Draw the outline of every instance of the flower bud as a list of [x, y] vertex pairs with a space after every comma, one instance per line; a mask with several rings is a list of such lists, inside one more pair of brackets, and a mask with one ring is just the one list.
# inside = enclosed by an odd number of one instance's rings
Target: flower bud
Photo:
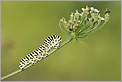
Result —
[[74, 16], [73, 13], [71, 13], [70, 18], [70, 20], [73, 20]]
[[77, 21], [79, 18], [79, 14], [77, 9], [75, 14]]

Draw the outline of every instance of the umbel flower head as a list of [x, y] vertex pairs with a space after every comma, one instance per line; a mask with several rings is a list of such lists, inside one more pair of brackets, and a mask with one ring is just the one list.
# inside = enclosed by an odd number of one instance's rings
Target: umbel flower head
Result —
[[[78, 12], [78, 11], [77, 9], [75, 13], [72, 12], [70, 16], [70, 19], [67, 21], [64, 17], [61, 19], [60, 20], [59, 25], [62, 31], [66, 32], [73, 38], [77, 38], [75, 39], [79, 38], [83, 38], [87, 36], [89, 34], [99, 30], [100, 29], [104, 26], [107, 21], [108, 23], [109, 17], [109, 15], [110, 11], [106, 9], [105, 12], [105, 13], [104, 17], [101, 17], [100, 15], [100, 11], [94, 8], [95, 7], [90, 7], [86, 6], [86, 8], [82, 8], [82, 12]], [[63, 30], [64, 27], [66, 31]]]

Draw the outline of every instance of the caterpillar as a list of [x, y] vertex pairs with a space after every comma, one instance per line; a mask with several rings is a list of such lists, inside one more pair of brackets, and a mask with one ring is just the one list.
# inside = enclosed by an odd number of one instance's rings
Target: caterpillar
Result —
[[43, 44], [33, 51], [21, 59], [19, 63], [19, 69], [24, 70], [25, 67], [31, 64], [32, 65], [38, 62], [43, 59], [49, 55], [48, 53], [53, 49], [55, 49], [59, 48], [62, 40], [61, 36], [55, 35], [51, 35], [49, 36], [44, 40]]

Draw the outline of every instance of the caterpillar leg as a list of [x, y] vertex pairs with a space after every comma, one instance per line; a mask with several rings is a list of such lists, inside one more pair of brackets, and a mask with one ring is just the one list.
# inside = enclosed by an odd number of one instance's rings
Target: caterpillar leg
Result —
[[24, 69], [26, 65], [21, 62], [20, 61], [19, 69], [24, 70]]
[[28, 64], [30, 64], [29, 60], [26, 55], [25, 57], [21, 59], [19, 66], [19, 67], [22, 71]]

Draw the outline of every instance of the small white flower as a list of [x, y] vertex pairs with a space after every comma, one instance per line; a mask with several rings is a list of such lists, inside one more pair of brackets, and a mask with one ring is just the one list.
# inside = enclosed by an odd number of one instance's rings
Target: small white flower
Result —
[[73, 20], [73, 16], [74, 18], [73, 13], [71, 13], [70, 18], [70, 20]]
[[82, 8], [82, 11], [86, 10], [84, 9], [86, 8]]
[[78, 13], [78, 9], [77, 8], [76, 13]]
[[79, 15], [79, 13], [77, 9], [75, 15]]
[[101, 19], [101, 20], [105, 20], [102, 16]]
[[72, 11], [71, 15], [72, 17], [74, 13]]
[[90, 10], [94, 12], [99, 13], [100, 11], [96, 9], [93, 8], [95, 7], [91, 7]]
[[63, 22], [63, 19], [60, 19], [60, 22]]
[[78, 15], [82, 16], [84, 14], [82, 13]]
[[100, 11], [96, 9], [93, 10], [98, 13], [100, 12]]
[[92, 10], [90, 11], [94, 11], [94, 7], [89, 8]]
[[90, 9], [87, 5], [86, 8], [82, 8], [82, 11], [86, 13], [87, 13], [91, 10]]
[[79, 18], [79, 13], [77, 9], [75, 15], [78, 20]]
[[100, 20], [106, 20], [104, 18], [100, 16], [100, 15], [99, 13], [98, 18], [102, 19]]

